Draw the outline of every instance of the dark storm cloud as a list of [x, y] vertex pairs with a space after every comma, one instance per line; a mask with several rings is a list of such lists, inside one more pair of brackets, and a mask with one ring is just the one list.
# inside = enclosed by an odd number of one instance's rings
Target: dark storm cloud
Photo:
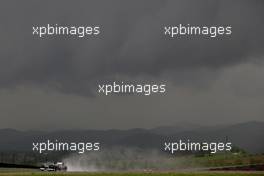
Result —
[[[150, 76], [157, 80], [161, 74], [168, 71], [183, 72], [189, 71], [197, 78], [200, 69], [216, 70], [233, 65], [251, 61], [263, 55], [263, 45], [264, 41], [263, 28], [264, 3], [260, 1], [249, 0], [235, 1], [198, 1], [192, 0], [170, 1], [156, 0], [142, 1], [138, 0], [88, 1], [7, 1], [1, 1], [0, 11], [1, 31], [0, 54], [0, 88], [15, 87], [21, 85], [31, 85], [63, 92], [84, 95], [91, 95], [91, 91], [95, 89], [97, 83], [114, 79], [118, 76], [129, 78]], [[169, 39], [163, 35], [163, 25], [176, 25], [180, 23], [198, 25], [232, 25], [232, 36], [210, 39], [201, 37]], [[49, 24], [68, 25], [99, 25], [101, 29], [101, 36], [82, 39], [58, 37], [52, 37], [41, 39], [32, 36], [32, 26]], [[171, 76], [177, 82], [181, 82], [182, 77]]]

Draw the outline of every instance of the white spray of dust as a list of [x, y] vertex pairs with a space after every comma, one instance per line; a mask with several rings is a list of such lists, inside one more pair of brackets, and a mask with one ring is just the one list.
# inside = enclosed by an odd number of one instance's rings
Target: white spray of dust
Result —
[[159, 151], [153, 150], [143, 150], [127, 148], [114, 148], [98, 152], [93, 152], [81, 154], [72, 154], [67, 157], [63, 161], [66, 165], [68, 167], [68, 171], [75, 172], [94, 172], [117, 171], [154, 170], [163, 170], [188, 169], [196, 167], [188, 158], [184, 157], [175, 157], [160, 153]]
[[103, 171], [103, 169], [98, 166], [96, 166], [96, 160], [94, 154], [93, 155], [81, 154], [73, 154], [63, 160], [67, 167], [67, 171], [74, 172], [94, 172]]

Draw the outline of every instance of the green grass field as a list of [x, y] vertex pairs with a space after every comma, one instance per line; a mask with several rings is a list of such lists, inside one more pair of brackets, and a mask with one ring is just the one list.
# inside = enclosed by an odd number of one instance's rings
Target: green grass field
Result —
[[[179, 157], [170, 159], [162, 160], [162, 162], [158, 162], [148, 163], [147, 167], [143, 164], [147, 164], [141, 161], [137, 161], [131, 164], [137, 164], [139, 169], [135, 171], [130, 170], [132, 172], [125, 172], [129, 170], [128, 169], [121, 170], [120, 172], [93, 172], [95, 173], [87, 172], [42, 172], [38, 170], [7, 168], [0, 168], [0, 176], [141, 176], [145, 175], [150, 176], [264, 176], [264, 171], [260, 172], [254, 172], [248, 171], [240, 172], [227, 171], [229, 172], [223, 172], [205, 171], [205, 168], [228, 166], [240, 165], [259, 164], [264, 163], [264, 155], [213, 155], [215, 156], [195, 157], [190, 156], [188, 157]], [[122, 164], [128, 168], [129, 164], [124, 161], [118, 161], [109, 166]], [[176, 171], [168, 173], [160, 172], [160, 171]], [[149, 172], [143, 172], [144, 168], [149, 168], [145, 171]]]
[[150, 176], [264, 176], [264, 172], [236, 172], [217, 172], [219, 173], [213, 172], [203, 172], [193, 173], [189, 172], [185, 173], [56, 173], [52, 172], [48, 173], [38, 172], [2, 172], [4, 173], [0, 173], [0, 176], [54, 176], [52, 175], [57, 176], [141, 176], [145, 175]]

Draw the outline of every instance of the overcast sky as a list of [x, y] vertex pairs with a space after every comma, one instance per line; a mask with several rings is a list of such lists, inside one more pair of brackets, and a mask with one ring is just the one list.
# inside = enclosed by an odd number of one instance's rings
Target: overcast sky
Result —
[[[170, 125], [185, 122], [204, 124], [233, 123], [264, 119], [264, 47], [264, 25], [263, 21], [264, 13], [264, 1], [258, 0], [222, 1], [170, 0], [117, 0], [71, 1], [59, 0], [55, 1], [49, 0], [44, 1], [32, 0], [1, 0], [0, 6], [0, 128], [33, 129], [55, 129], [86, 128], [101, 129], [118, 128], [123, 129], [139, 127], [148, 128], [164, 125]], [[104, 96], [96, 94], [98, 84], [114, 80], [127, 82], [167, 84], [166, 94], [162, 95], [145, 96], [125, 95]], [[53, 37], [42, 39], [32, 36], [32, 26], [49, 24], [68, 25], [97, 25], [101, 27], [101, 35], [96, 37], [81, 39], [62, 37]], [[228, 37], [213, 38], [199, 37], [188, 37], [169, 39], [163, 35], [163, 25], [177, 25], [181, 23], [206, 26], [232, 25], [232, 35]]]

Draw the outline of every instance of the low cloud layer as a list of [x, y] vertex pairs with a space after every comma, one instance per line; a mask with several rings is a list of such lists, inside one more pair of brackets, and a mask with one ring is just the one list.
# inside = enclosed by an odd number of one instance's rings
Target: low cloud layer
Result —
[[[98, 128], [125, 128], [141, 126], [143, 127], [156, 126], [185, 119], [202, 119], [203, 123], [222, 116], [228, 121], [236, 121], [258, 119], [264, 114], [260, 108], [262, 101], [261, 83], [263, 76], [261, 64], [264, 56], [263, 44], [264, 40], [263, 28], [264, 2], [255, 0], [231, 1], [184, 0], [174, 1], [155, 0], [139, 1], [122, 0], [106, 1], [35, 1], [31, 0], [21, 1], [11, 1], [5, 0], [0, 3], [0, 77], [1, 105], [8, 106], [1, 110], [1, 117], [5, 118], [1, 127], [8, 127], [8, 122], [12, 121], [11, 127], [21, 127], [20, 120], [33, 121], [36, 116], [51, 119], [43, 123], [50, 127], [52, 119], [58, 122], [66, 117], [65, 127], [70, 128], [74, 114], [80, 120], [94, 125], [107, 118], [111, 120], [121, 122], [107, 125], [97, 125]], [[97, 84], [113, 80], [151, 82], [164, 82], [168, 84], [168, 90], [165, 97], [122, 97], [114, 96], [109, 98], [97, 96]], [[49, 24], [68, 25], [101, 25], [101, 36], [82, 39], [58, 37], [51, 37], [42, 39], [32, 36], [32, 26]], [[205, 26], [232, 25], [232, 35], [217, 38], [197, 37], [184, 37], [171, 39], [163, 35], [163, 27], [167, 25], [177, 25], [181, 23]], [[138, 101], [142, 100], [144, 108], [138, 113], [131, 109]], [[26, 101], [20, 105], [25, 109], [16, 108], [18, 112], [13, 112], [16, 106], [10, 104], [20, 103], [19, 97]], [[38, 111], [28, 108], [35, 103], [39, 104]], [[153, 124], [139, 122], [141, 117], [147, 121], [152, 119]], [[31, 124], [24, 124], [22, 128], [32, 128]], [[256, 106], [252, 108], [249, 99], [253, 101]], [[105, 113], [101, 112], [101, 107], [108, 109]], [[229, 104], [232, 96], [235, 104]], [[71, 127], [77, 127], [82, 123], [77, 123]], [[190, 102], [198, 103], [190, 107]], [[124, 124], [127, 119], [131, 119], [128, 124]], [[60, 102], [67, 98], [68, 103]], [[33, 92], [42, 92], [36, 96]], [[180, 110], [174, 111], [176, 105]], [[154, 100], [161, 103], [150, 103]], [[213, 103], [214, 100], [222, 103]], [[130, 100], [127, 104], [122, 103]]]

